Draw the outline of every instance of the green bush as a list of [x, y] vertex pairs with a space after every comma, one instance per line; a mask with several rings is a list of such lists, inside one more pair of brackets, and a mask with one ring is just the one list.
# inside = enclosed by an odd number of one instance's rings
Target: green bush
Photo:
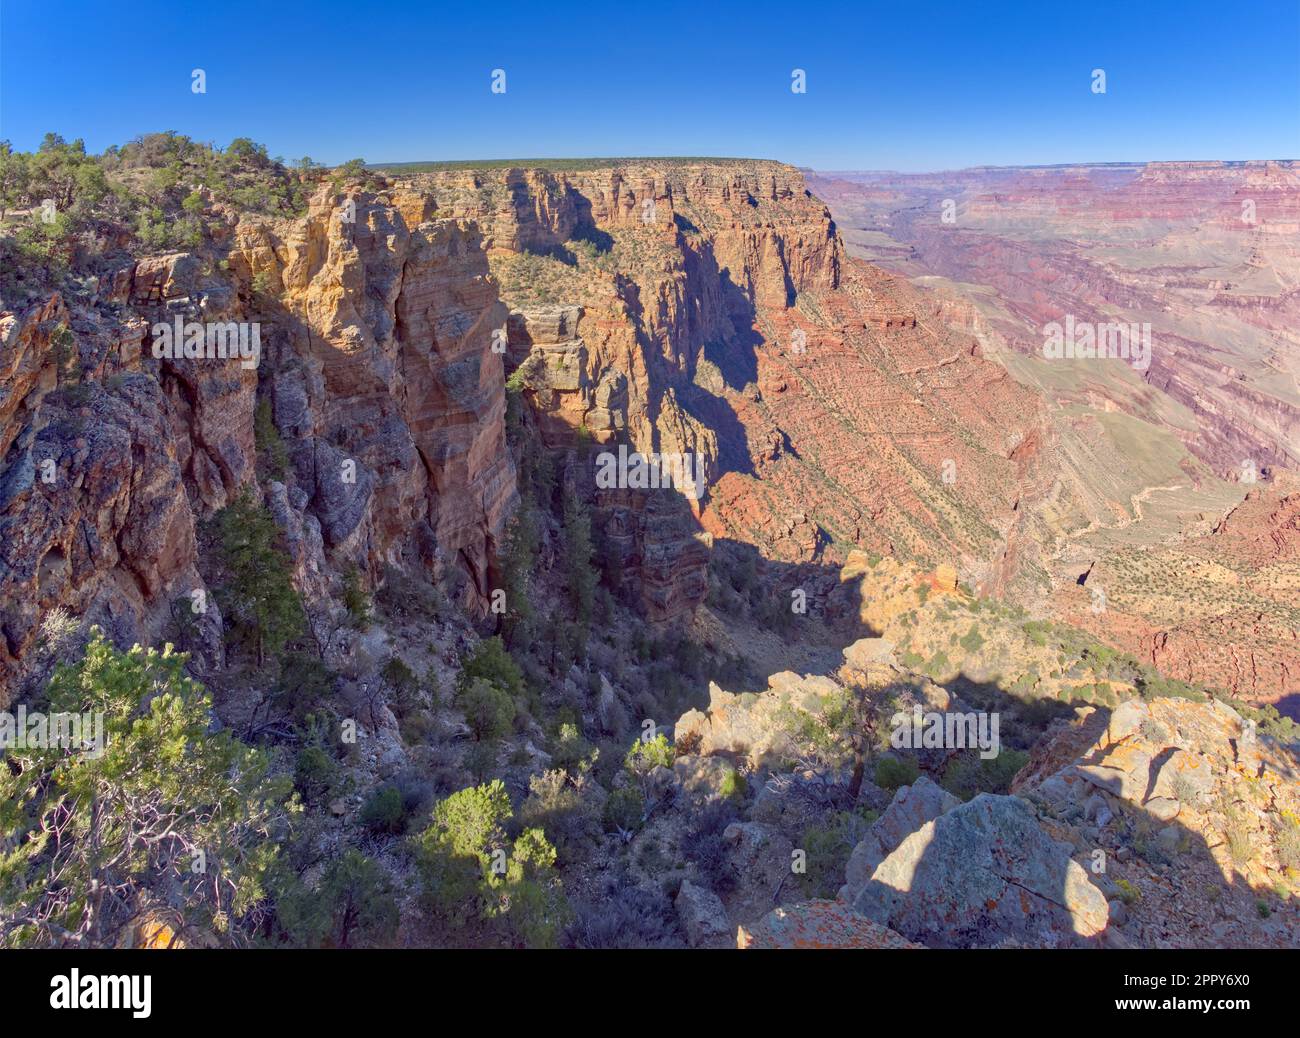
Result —
[[295, 759], [295, 786], [308, 804], [317, 804], [328, 798], [332, 792], [337, 781], [339, 768], [334, 758], [320, 746], [310, 745], [299, 750]]
[[419, 707], [419, 682], [415, 674], [400, 657], [393, 655], [385, 665], [381, 673], [383, 680], [393, 692], [393, 704], [398, 717], [404, 716]]
[[464, 767], [477, 782], [485, 782], [495, 768], [498, 754], [496, 744], [490, 741], [479, 741], [471, 745], [464, 756]]
[[518, 813], [518, 821], [522, 826], [542, 829], [554, 842], [559, 860], [570, 866], [581, 859], [595, 843], [601, 832], [601, 818], [594, 800], [586, 794], [591, 788], [587, 780], [580, 780], [576, 785], [564, 771], [550, 770], [542, 774], [532, 776], [529, 782], [529, 792]]
[[746, 778], [734, 768], [729, 768], [724, 775], [719, 787], [719, 794], [724, 797], [743, 800], [748, 790], [748, 784]]
[[643, 777], [656, 767], [660, 766], [671, 768], [675, 759], [675, 749], [662, 733], [649, 740], [638, 738], [632, 745], [625, 756], [624, 765], [628, 770], [639, 777]]
[[535, 612], [531, 599], [529, 581], [536, 564], [540, 543], [540, 534], [532, 505], [525, 500], [511, 519], [507, 531], [501, 566], [507, 611], [502, 618], [502, 637], [508, 645], [517, 646], [528, 641], [535, 622]]
[[415, 839], [414, 848], [428, 906], [436, 918], [455, 932], [479, 919], [512, 944], [533, 947], [553, 946], [570, 913], [560, 882], [554, 871], [555, 851], [539, 828], [526, 828], [511, 842], [505, 832], [512, 815], [508, 794], [500, 779], [454, 793], [434, 807], [431, 824]]
[[1029, 760], [1028, 752], [1003, 748], [994, 758], [984, 759], [974, 752], [966, 752], [952, 758], [945, 768], [940, 784], [944, 789], [963, 800], [969, 800], [980, 793], [1007, 794], [1014, 777]]
[[559, 734], [552, 747], [552, 761], [555, 767], [572, 775], [576, 776], [589, 770], [597, 752], [594, 746], [582, 736], [575, 724], [563, 723], [560, 727]]
[[373, 834], [398, 834], [404, 829], [406, 814], [401, 791], [392, 785], [384, 785], [373, 791], [364, 803], [360, 817], [361, 823]]
[[644, 808], [644, 798], [640, 790], [635, 785], [629, 784], [610, 793], [605, 803], [603, 811], [603, 821], [609, 831], [621, 830], [626, 831], [633, 831], [641, 825]]
[[1234, 701], [1233, 708], [1244, 718], [1255, 721], [1258, 733], [1270, 736], [1285, 744], [1300, 745], [1300, 726], [1291, 718], [1281, 714], [1273, 704], [1266, 704], [1259, 707], [1252, 707], [1246, 704]]
[[463, 662], [457, 678], [457, 693], [462, 693], [469, 688], [475, 679], [482, 678], [506, 693], [512, 703], [517, 702], [523, 697], [525, 687], [522, 671], [510, 655], [500, 637], [495, 636], [480, 641], [470, 656]]
[[309, 715], [320, 710], [323, 705], [332, 701], [335, 686], [336, 676], [319, 658], [309, 653], [295, 651], [287, 654], [282, 661], [280, 672], [272, 693], [272, 700], [275, 706], [297, 723], [303, 723]]
[[381, 867], [355, 849], [349, 849], [328, 866], [318, 886], [313, 890], [298, 884], [282, 898], [277, 907], [277, 917], [294, 946], [349, 948], [357, 935], [368, 943], [380, 943], [394, 934], [400, 920], [393, 884]]
[[807, 897], [834, 899], [843, 883], [848, 859], [857, 843], [865, 836], [870, 823], [862, 815], [847, 811], [831, 813], [823, 825], [811, 826], [804, 831], [799, 848], [805, 852], [805, 872], [799, 877]]
[[484, 678], [477, 678], [458, 696], [457, 706], [463, 712], [476, 740], [490, 742], [505, 736], [509, 732], [516, 713], [515, 704], [506, 691]]
[[879, 758], [876, 763], [874, 781], [877, 786], [886, 790], [893, 791], [905, 785], [911, 785], [919, 776], [919, 768], [911, 758], [903, 758], [885, 755]]

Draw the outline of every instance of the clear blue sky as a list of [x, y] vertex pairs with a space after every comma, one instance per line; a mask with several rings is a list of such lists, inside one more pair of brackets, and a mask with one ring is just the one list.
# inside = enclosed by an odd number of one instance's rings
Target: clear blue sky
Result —
[[[707, 1], [574, 4], [479, 0], [475, 3], [260, 0], [0, 0], [0, 135], [30, 150], [47, 130], [84, 139], [95, 152], [145, 132], [170, 129], [223, 145], [236, 136], [250, 136], [289, 160], [308, 154], [319, 161], [647, 155], [726, 155], [774, 158], [823, 169], [939, 169], [973, 165], [1195, 158], [1300, 158], [1300, 0], [1038, 0], [1031, 2], [768, 3], [762, 0], [727, 9]], [[808, 92], [800, 97], [789, 90], [792, 68], [806, 69]], [[490, 72], [499, 67], [508, 73], [505, 95], [489, 92]], [[1107, 94], [1091, 93], [1091, 69], [1106, 69]], [[207, 73], [207, 94], [191, 93], [191, 69]]]

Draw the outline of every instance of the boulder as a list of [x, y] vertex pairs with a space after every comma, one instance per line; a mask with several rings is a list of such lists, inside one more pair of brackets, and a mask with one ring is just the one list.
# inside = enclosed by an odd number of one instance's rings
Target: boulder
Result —
[[741, 949], [802, 949], [835, 948], [915, 949], [921, 947], [893, 931], [870, 920], [842, 902], [827, 900], [813, 900], [774, 909], [750, 929], [738, 928], [736, 944]]
[[983, 794], [923, 825], [883, 860], [852, 904], [870, 918], [930, 947], [988, 947], [1007, 940], [1034, 947], [1079, 945], [1106, 929], [1108, 903], [1079, 864], [1070, 858], [1070, 845], [1055, 841], [1044, 832], [1028, 802], [1016, 797]]
[[886, 811], [872, 825], [868, 833], [854, 848], [846, 868], [846, 882], [839, 892], [839, 898], [851, 903], [870, 879], [877, 866], [910, 835], [918, 830], [926, 823], [959, 806], [962, 802], [925, 776], [921, 776], [910, 786], [899, 787]]
[[843, 653], [846, 665], [858, 670], [865, 671], [874, 665], [894, 663], [893, 654], [894, 644], [885, 638], [876, 637], [859, 639], [847, 647]]
[[692, 947], [725, 947], [731, 943], [732, 929], [721, 899], [711, 891], [684, 879], [675, 900], [675, 906], [679, 920]]
[[1211, 793], [1216, 784], [1211, 763], [1198, 754], [1178, 749], [1158, 768], [1153, 791], [1153, 795], [1181, 801], [1185, 798], [1190, 804]]

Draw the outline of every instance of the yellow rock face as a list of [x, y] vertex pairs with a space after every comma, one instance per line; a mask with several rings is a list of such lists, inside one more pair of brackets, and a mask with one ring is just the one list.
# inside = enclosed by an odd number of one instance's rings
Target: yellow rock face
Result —
[[948, 564], [940, 564], [935, 571], [935, 580], [940, 590], [949, 591], [956, 591], [958, 583], [958, 576], [955, 568]]

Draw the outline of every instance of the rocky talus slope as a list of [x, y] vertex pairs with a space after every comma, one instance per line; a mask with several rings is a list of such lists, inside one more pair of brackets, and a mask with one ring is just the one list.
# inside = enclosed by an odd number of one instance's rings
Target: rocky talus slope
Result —
[[[888, 756], [913, 759], [912, 779], [892, 792], [865, 781], [848, 816], [858, 819], [838, 873], [817, 882], [839, 884], [836, 900], [802, 898], [814, 885], [790, 862], [825, 851], [810, 820], [825, 816], [826, 805], [845, 795], [848, 773], [819, 771], [798, 753], [800, 723], [779, 722], [832, 709], [839, 689], [864, 690], [868, 701], [907, 714], [915, 702], [927, 709], [964, 712], [975, 708], [898, 664], [887, 642], [868, 639], [849, 648], [840, 672], [826, 676], [775, 675], [767, 692], [736, 696], [715, 688], [708, 710], [685, 715], [677, 724], [674, 778], [684, 798], [720, 788], [715, 775], [737, 767], [760, 789], [747, 808], [724, 832], [723, 880], [713, 895], [688, 879], [676, 905], [693, 944], [757, 947], [1067, 947], [1295, 946], [1298, 917], [1284, 891], [1295, 882], [1300, 793], [1296, 780], [1297, 756], [1220, 701], [1128, 697], [1112, 708], [1080, 705], [1049, 724], [1009, 788], [964, 800], [948, 792], [959, 750], [886, 750]], [[637, 839], [663, 838], [677, 823], [671, 813]]]

